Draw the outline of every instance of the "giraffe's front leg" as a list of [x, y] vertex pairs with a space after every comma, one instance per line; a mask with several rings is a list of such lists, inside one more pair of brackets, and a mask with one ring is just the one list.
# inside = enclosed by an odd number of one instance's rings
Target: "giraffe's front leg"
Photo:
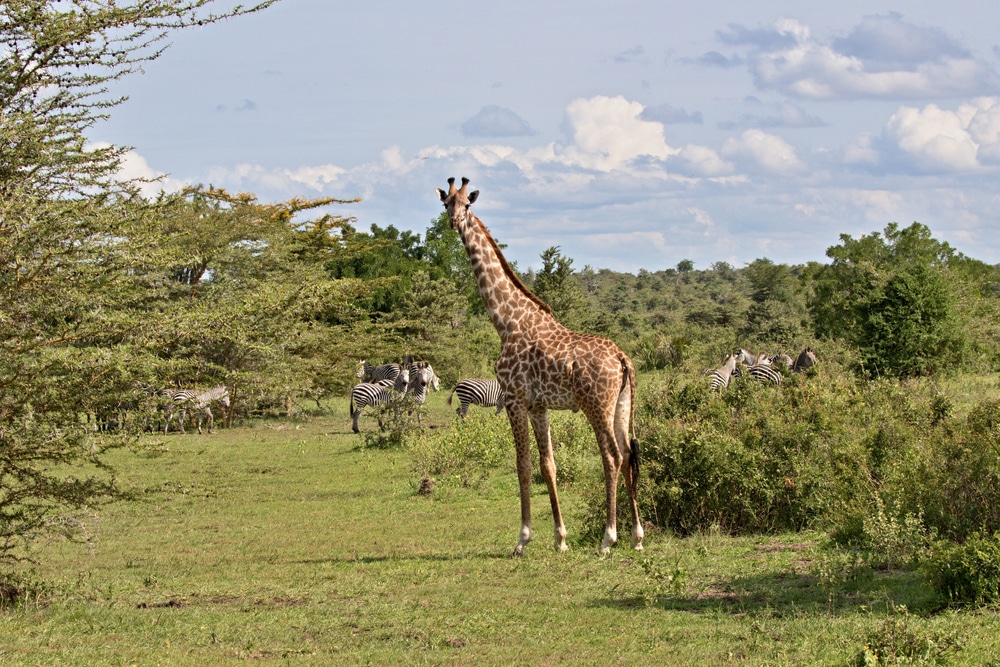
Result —
[[544, 409], [530, 411], [530, 418], [538, 447], [541, 472], [548, 489], [554, 522], [554, 546], [556, 550], [561, 552], [567, 550], [566, 539], [567, 532], [562, 518], [558, 496], [556, 480], [556, 468], [551, 446], [549, 413]]
[[527, 411], [525, 407], [507, 405], [507, 411], [515, 442], [517, 472], [520, 492], [521, 524], [520, 537], [513, 553], [514, 557], [523, 555], [525, 546], [532, 540], [530, 498], [532, 459], [530, 449], [530, 437], [528, 423]]

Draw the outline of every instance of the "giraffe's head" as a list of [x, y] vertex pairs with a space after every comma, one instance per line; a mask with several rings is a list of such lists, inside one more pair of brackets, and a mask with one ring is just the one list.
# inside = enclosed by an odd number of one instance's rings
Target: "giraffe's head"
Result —
[[438, 187], [437, 191], [442, 202], [449, 215], [452, 229], [457, 231], [469, 220], [470, 208], [479, 196], [479, 190], [467, 193], [468, 178], [462, 177], [462, 188], [455, 188], [455, 177], [448, 178], [449, 189], [447, 193]]

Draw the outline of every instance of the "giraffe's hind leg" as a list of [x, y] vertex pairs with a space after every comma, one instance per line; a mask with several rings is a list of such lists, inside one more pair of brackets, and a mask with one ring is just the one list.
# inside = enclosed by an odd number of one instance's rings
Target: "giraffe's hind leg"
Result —
[[644, 532], [639, 515], [637, 493], [639, 466], [639, 456], [638, 441], [634, 439], [630, 441], [628, 436], [630, 415], [633, 397], [630, 389], [626, 388], [619, 395], [616, 407], [614, 427], [616, 444], [623, 456], [621, 469], [629, 499], [632, 522], [631, 545], [635, 550], [640, 551], [644, 549], [642, 543]]
[[618, 477], [624, 457], [617, 444], [611, 415], [600, 415], [586, 414], [595, 433], [603, 464], [606, 490], [606, 525], [600, 553], [605, 556], [617, 541], [617, 497]]

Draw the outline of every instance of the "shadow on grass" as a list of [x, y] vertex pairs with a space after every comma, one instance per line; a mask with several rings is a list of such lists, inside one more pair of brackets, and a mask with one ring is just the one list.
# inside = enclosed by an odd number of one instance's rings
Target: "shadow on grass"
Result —
[[869, 572], [866, 576], [834, 586], [823, 585], [816, 576], [806, 574], [770, 573], [716, 580], [681, 594], [661, 594], [651, 583], [650, 590], [633, 595], [627, 593], [620, 597], [598, 599], [591, 602], [594, 607], [637, 608], [653, 607], [667, 611], [737, 615], [766, 615], [778, 617], [788, 615], [853, 615], [862, 610], [891, 610], [902, 605], [914, 613], [929, 614], [941, 609], [932, 591], [918, 572]]
[[364, 555], [282, 561], [289, 564], [302, 565], [327, 564], [331, 565], [376, 564], [390, 562], [452, 562], [482, 560], [512, 560], [511, 554], [507, 552], [483, 552], [479, 553], [470, 553], [448, 554], [439, 553], [433, 554], [394, 554]]

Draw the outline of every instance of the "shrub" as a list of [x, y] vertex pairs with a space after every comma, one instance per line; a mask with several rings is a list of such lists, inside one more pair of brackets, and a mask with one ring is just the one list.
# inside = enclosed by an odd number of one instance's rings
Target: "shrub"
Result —
[[943, 664], [948, 654], [958, 649], [962, 643], [956, 634], [931, 631], [921, 626], [909, 613], [905, 606], [893, 607], [894, 614], [876, 624], [870, 625], [863, 642], [863, 647], [856, 655], [851, 664], [857, 667], [872, 667], [878, 665], [930, 665]]
[[975, 604], [991, 603], [1000, 599], [1000, 533], [990, 535], [976, 534], [962, 544], [941, 543], [924, 565], [925, 573], [932, 587], [942, 603], [957, 606]]
[[420, 433], [407, 443], [415, 471], [421, 475], [441, 478], [447, 476], [459, 477], [465, 480], [475, 476], [488, 476], [491, 471], [504, 465], [513, 465], [513, 439], [508, 420], [500, 416], [495, 416], [492, 411], [473, 411], [464, 419], [456, 419], [452, 428]]

